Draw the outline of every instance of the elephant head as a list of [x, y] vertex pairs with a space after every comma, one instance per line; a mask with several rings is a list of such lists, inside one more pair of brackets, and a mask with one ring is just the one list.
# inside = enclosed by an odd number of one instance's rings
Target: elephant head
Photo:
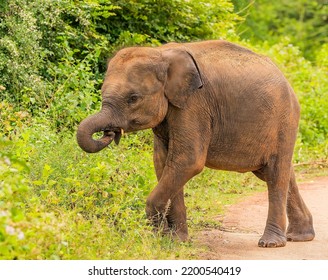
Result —
[[[122, 134], [124, 131], [129, 132], [155, 127], [163, 121], [170, 105], [182, 109], [185, 105], [190, 94], [202, 86], [202, 81], [198, 67], [191, 54], [185, 50], [177, 47], [171, 48], [132, 47], [121, 50], [110, 60], [104, 82], [102, 88], [102, 106], [101, 111], [89, 117], [82, 121], [78, 128], [77, 135], [77, 140], [80, 147], [85, 151], [91, 153], [98, 152], [110, 144], [113, 140], [118, 144]], [[103, 138], [96, 140], [93, 137], [94, 133], [103, 131]]]

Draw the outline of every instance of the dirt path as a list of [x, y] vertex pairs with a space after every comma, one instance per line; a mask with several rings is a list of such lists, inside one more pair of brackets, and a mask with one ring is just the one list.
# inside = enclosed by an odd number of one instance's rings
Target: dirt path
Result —
[[197, 242], [208, 247], [208, 251], [200, 256], [201, 259], [213, 259], [256, 260], [263, 259], [272, 260], [276, 259], [285, 260], [299, 260], [303, 259], [322, 260], [328, 260], [328, 177], [322, 177], [306, 183], [300, 184], [299, 186], [302, 197], [308, 206], [313, 216], [316, 235], [315, 239], [310, 242], [288, 242], [285, 248], [258, 248], [257, 243], [263, 232], [267, 215], [268, 201], [266, 192], [257, 194], [247, 198], [235, 205], [231, 205], [222, 220], [223, 230], [212, 230], [203, 232]]

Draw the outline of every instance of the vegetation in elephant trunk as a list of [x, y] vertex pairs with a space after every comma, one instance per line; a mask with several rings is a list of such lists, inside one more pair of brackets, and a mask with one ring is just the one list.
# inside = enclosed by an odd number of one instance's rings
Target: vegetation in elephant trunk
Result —
[[[86, 152], [90, 153], [94, 153], [98, 152], [106, 147], [114, 140], [116, 144], [119, 144], [120, 138], [124, 132], [122, 128], [114, 127], [109, 120], [107, 112], [102, 111], [98, 113], [89, 117], [82, 121], [78, 128], [77, 133], [77, 141], [80, 147]], [[103, 136], [97, 140], [93, 139], [93, 135], [98, 132], [103, 132]]]

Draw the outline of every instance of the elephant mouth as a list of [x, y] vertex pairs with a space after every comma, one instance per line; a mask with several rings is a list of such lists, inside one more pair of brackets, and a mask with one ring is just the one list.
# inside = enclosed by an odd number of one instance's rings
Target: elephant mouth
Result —
[[108, 146], [114, 139], [115, 144], [118, 145], [122, 136], [123, 134], [124, 136], [124, 130], [121, 128], [112, 128], [110, 129], [104, 129], [103, 131], [103, 135], [102, 139], [109, 138], [110, 138], [109, 141]]

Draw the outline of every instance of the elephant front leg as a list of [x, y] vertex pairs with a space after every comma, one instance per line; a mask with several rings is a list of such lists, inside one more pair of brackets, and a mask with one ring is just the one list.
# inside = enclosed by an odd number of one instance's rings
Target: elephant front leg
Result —
[[[184, 193], [182, 188], [173, 199], [169, 198], [165, 206], [160, 207], [158, 208], [163, 208], [162, 213], [156, 210], [156, 207], [152, 206], [147, 207], [147, 212], [149, 220], [150, 219], [157, 229], [162, 228], [164, 234], [171, 235], [178, 238], [183, 241], [187, 240], [188, 236], [188, 229], [186, 220], [187, 220], [185, 203], [184, 202]], [[168, 152], [167, 147], [162, 141], [155, 134], [154, 139], [154, 164], [157, 177], [158, 181], [160, 181], [164, 170]], [[151, 201], [155, 200], [150, 197], [149, 200], [149, 204], [157, 204]]]
[[146, 212], [148, 218], [157, 230], [162, 230], [164, 234], [169, 234], [177, 237], [182, 241], [186, 241], [188, 237], [188, 232], [186, 214], [186, 209], [184, 199], [183, 187], [187, 181], [199, 172], [198, 170], [188, 168], [184, 169], [178, 169], [166, 166], [163, 171], [162, 175], [156, 188], [152, 191], [147, 200]]
[[179, 127], [171, 127], [169, 140], [166, 142], [162, 140], [155, 135], [154, 150], [154, 161], [158, 183], [147, 199], [146, 211], [147, 216], [156, 228], [163, 230], [164, 233], [172, 235], [183, 241], [187, 240], [188, 236], [187, 220], [186, 215], [186, 209], [184, 201], [184, 194], [183, 190], [184, 186], [192, 177], [201, 172], [205, 165], [210, 137], [208, 137], [204, 131], [198, 138], [195, 134], [194, 130], [186, 126], [180, 127], [180, 125], [189, 118], [185, 117], [182, 121], [177, 122], [175, 117], [175, 122]]

